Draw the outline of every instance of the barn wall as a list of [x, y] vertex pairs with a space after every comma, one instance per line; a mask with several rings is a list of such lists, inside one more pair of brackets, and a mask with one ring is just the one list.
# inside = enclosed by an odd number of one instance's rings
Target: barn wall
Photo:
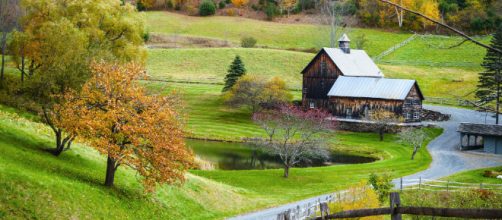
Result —
[[[370, 99], [362, 98], [337, 97], [330, 97], [330, 102], [329, 109], [332, 114], [338, 117], [358, 119], [368, 118], [370, 111], [380, 109], [384, 109], [395, 113], [398, 115], [402, 115], [402, 111], [403, 101], [397, 100]], [[348, 108], [353, 113], [348, 115]]]
[[341, 75], [341, 71], [338, 69], [334, 63], [325, 52], [321, 52], [316, 58], [314, 58], [313, 62], [303, 74], [302, 103], [305, 108], [309, 108], [311, 102], [315, 103], [315, 108], [327, 108], [329, 103], [327, 94], [335, 82], [338, 76]]
[[[402, 115], [405, 119], [406, 122], [417, 122], [421, 121], [420, 114], [422, 110], [422, 101], [420, 95], [418, 94], [418, 90], [416, 85], [411, 88], [404, 102], [403, 103], [402, 111]], [[414, 115], [417, 115], [417, 113], [419, 118], [415, 118]]]

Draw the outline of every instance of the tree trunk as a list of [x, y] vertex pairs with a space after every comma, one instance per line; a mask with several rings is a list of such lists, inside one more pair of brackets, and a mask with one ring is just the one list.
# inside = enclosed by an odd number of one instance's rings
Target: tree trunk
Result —
[[114, 178], [117, 166], [116, 164], [116, 160], [108, 156], [107, 163], [107, 167], [105, 181], [105, 186], [110, 187], [112, 187], [114, 184]]
[[58, 129], [54, 131], [56, 138], [56, 148], [52, 150], [53, 155], [58, 156], [64, 151], [69, 149], [71, 145], [74, 138], [74, 136], [69, 135], [63, 138], [63, 131], [60, 129]]
[[288, 178], [289, 176], [289, 168], [291, 168], [287, 165], [285, 165], [284, 170], [284, 178]]
[[2, 33], [1, 46], [1, 51], [2, 55], [1, 60], [0, 79], [1, 80], [5, 79], [4, 78], [4, 74], [5, 60], [6, 40], [7, 34], [5, 31]]
[[[499, 116], [500, 98], [500, 85], [502, 76], [500, 74], [500, 70], [498, 70], [497, 73], [496, 80], [497, 86], [496, 97], [496, 124], [499, 124]], [[501, 63], [500, 58], [502, 56], [499, 56], [499, 64]]]
[[413, 154], [412, 152], [411, 160], [414, 160], [414, 158], [418, 150], [418, 147], [414, 147]]
[[56, 147], [53, 151], [52, 153], [56, 156], [58, 156], [63, 152], [64, 148], [64, 146], [62, 146], [62, 132], [61, 130], [57, 130], [56, 132], [55, 130], [56, 140]]
[[384, 139], [384, 128], [380, 128], [379, 131], [380, 142], [381, 141], [385, 140]]

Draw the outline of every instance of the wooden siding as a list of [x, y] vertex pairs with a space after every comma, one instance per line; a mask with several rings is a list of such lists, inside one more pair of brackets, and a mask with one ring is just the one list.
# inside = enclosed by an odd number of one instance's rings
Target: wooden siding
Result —
[[[365, 98], [343, 97], [330, 97], [330, 101], [328, 105], [328, 109], [334, 116], [346, 118], [361, 119], [369, 119], [371, 111], [382, 109], [393, 112], [397, 115], [402, 116], [406, 122], [417, 122], [421, 121], [420, 114], [422, 107], [421, 99], [417, 91], [416, 86], [413, 86], [405, 100], [397, 100], [375, 99]], [[418, 118], [414, 117], [415, 113], [417, 114]]]
[[348, 118], [361, 119], [368, 118], [371, 111], [382, 109], [393, 112], [400, 115], [402, 114], [403, 101], [397, 100], [372, 99], [364, 98], [340, 97], [331, 97], [330, 100], [331, 102], [329, 108], [330, 112], [335, 116], [339, 117]]
[[303, 75], [302, 100], [303, 107], [310, 108], [310, 103], [314, 103], [316, 108], [327, 108], [328, 104], [328, 98], [327, 94], [333, 85], [339, 75], [341, 75], [341, 71], [337, 68], [333, 61], [329, 57], [324, 51], [317, 55], [304, 72]]

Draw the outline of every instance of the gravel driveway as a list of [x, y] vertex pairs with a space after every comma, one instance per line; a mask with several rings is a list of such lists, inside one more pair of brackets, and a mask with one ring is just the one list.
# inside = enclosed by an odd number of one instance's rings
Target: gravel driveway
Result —
[[[456, 131], [460, 122], [494, 123], [495, 119], [489, 115], [477, 111], [450, 107], [424, 105], [424, 108], [451, 115], [451, 119], [446, 122], [435, 122], [434, 124], [444, 129], [444, 133], [429, 143], [427, 147], [431, 155], [433, 160], [429, 168], [423, 171], [408, 176], [402, 177], [405, 179], [416, 179], [420, 177], [427, 179], [436, 179], [450, 175], [459, 172], [469, 170], [502, 165], [502, 155], [487, 154], [477, 151], [459, 151], [458, 147], [460, 143], [460, 139], [459, 135]], [[289, 209], [294, 209], [299, 206], [301, 207], [316, 202], [324, 202], [330, 194], [326, 194], [301, 201], [238, 216], [231, 218], [233, 220], [273, 220], [277, 219], [277, 215]], [[398, 188], [399, 178], [393, 181]]]

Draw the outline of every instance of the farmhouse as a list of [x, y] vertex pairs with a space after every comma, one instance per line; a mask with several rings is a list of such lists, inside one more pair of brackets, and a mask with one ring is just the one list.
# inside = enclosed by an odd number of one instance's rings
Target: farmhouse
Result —
[[482, 148], [486, 153], [502, 154], [502, 125], [488, 124], [462, 123], [459, 126], [458, 131], [460, 134], [460, 150], [468, 150]]
[[318, 108], [325, 109], [332, 113], [335, 117], [354, 119], [362, 119], [367, 118], [371, 115], [372, 111], [382, 109], [393, 112], [397, 115], [403, 117], [406, 122], [419, 122], [424, 98], [416, 81], [403, 79], [393, 79], [385, 78], [381, 71], [364, 50], [354, 50], [350, 49], [350, 39], [344, 34], [339, 40], [339, 48], [323, 48], [303, 70], [302, 105], [306, 108]]

